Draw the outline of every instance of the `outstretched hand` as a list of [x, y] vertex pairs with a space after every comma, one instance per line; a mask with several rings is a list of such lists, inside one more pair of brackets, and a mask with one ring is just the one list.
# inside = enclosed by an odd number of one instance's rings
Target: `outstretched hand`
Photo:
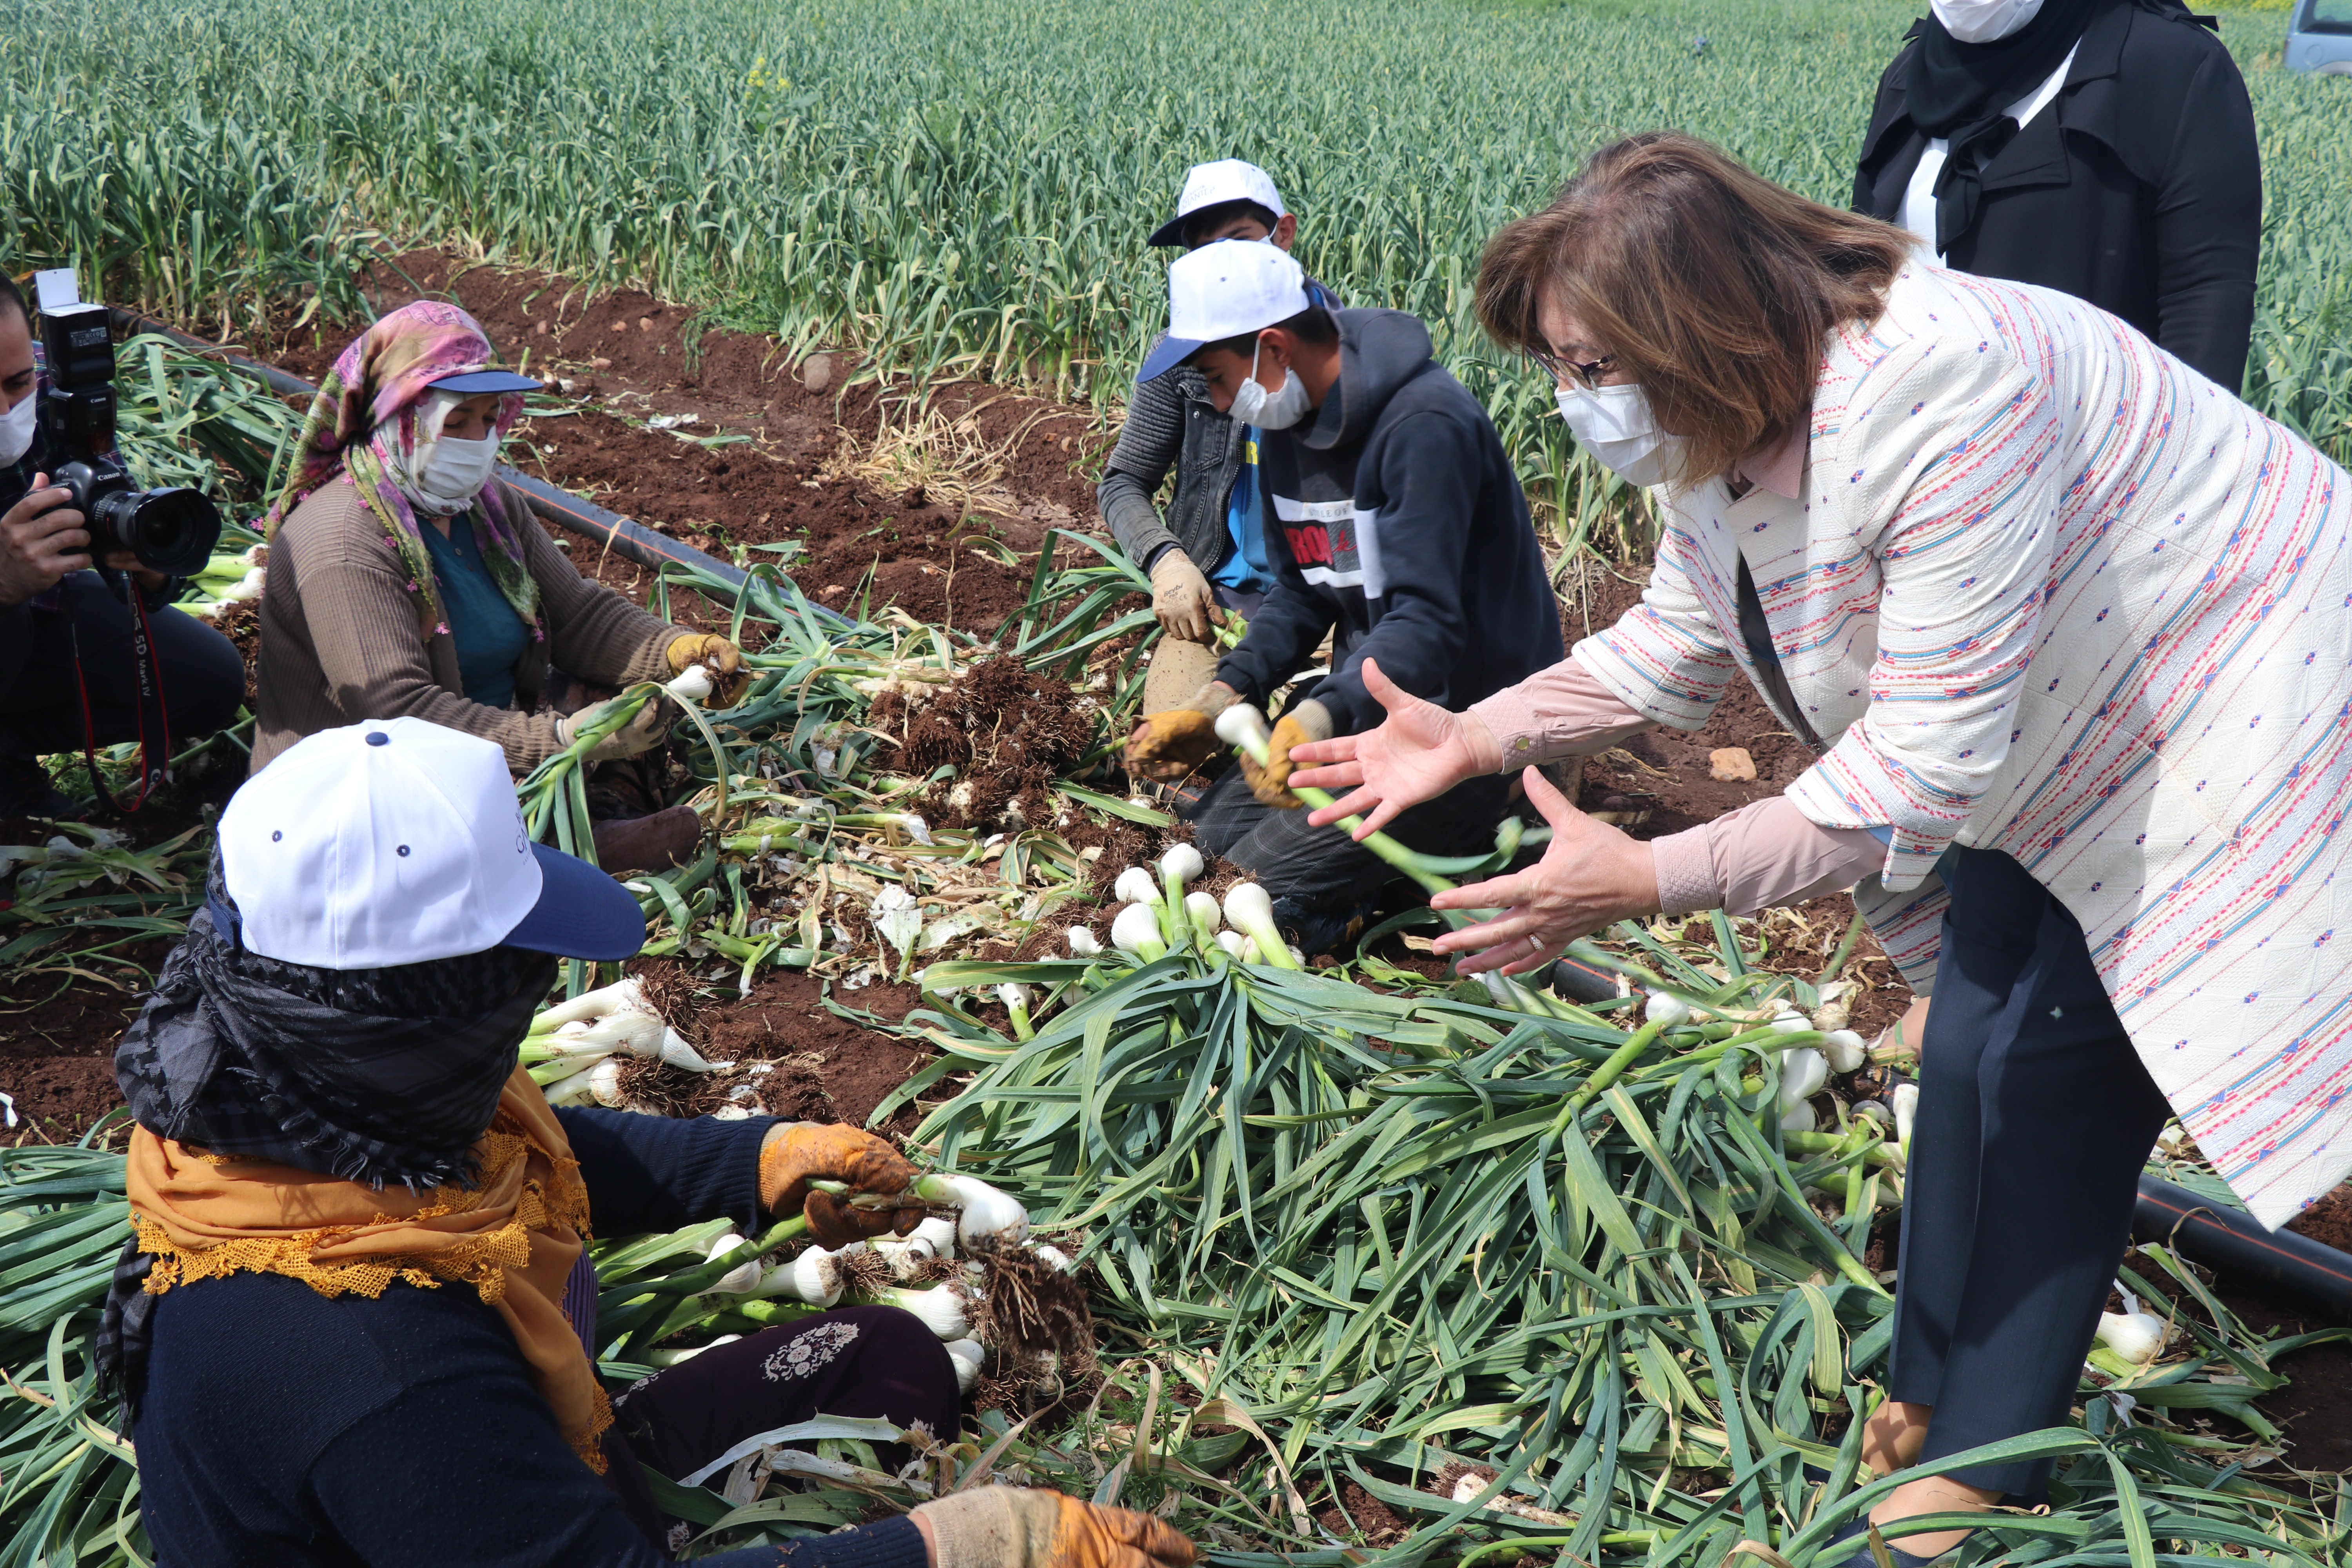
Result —
[[1431, 900], [1433, 909], [1499, 910], [1490, 920], [1447, 933], [1435, 941], [1435, 952], [1464, 955], [1455, 967], [1465, 974], [1499, 968], [1510, 975], [1524, 973], [1556, 959], [1570, 942], [1621, 919], [1655, 914], [1660, 903], [1652, 850], [1615, 827], [1594, 821], [1578, 809], [1537, 768], [1529, 767], [1522, 777], [1528, 796], [1555, 831], [1540, 862], [1529, 869], [1439, 893]]
[[1367, 658], [1361, 668], [1366, 689], [1388, 711], [1384, 722], [1370, 731], [1292, 747], [1289, 755], [1295, 764], [1316, 764], [1294, 773], [1288, 782], [1334, 792], [1354, 785], [1351, 793], [1310, 815], [1309, 824], [1319, 826], [1352, 815], [1365, 817], [1353, 836], [1360, 841], [1412, 806], [1441, 795], [1466, 779], [1501, 769], [1500, 746], [1485, 724], [1473, 715], [1453, 713], [1406, 692], [1381, 673], [1375, 659]]

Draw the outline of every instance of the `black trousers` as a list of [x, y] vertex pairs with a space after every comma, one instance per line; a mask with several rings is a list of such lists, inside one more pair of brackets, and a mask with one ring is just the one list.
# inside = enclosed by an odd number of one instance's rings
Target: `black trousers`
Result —
[[[940, 1340], [915, 1315], [893, 1306], [848, 1306], [747, 1336], [646, 1379], [613, 1398], [614, 1424], [605, 1434], [606, 1482], [646, 1538], [673, 1554], [694, 1531], [659, 1511], [636, 1461], [676, 1480], [692, 1473], [744, 1438], [824, 1415], [885, 1418], [902, 1427], [921, 1424], [944, 1444], [956, 1440], [962, 1407], [952, 1361]], [[893, 1444], [877, 1456], [895, 1468], [909, 1458]]]
[[[18, 761], [80, 750], [85, 742], [82, 702], [76, 680], [73, 651], [78, 637], [94, 746], [139, 740], [139, 679], [132, 647], [132, 614], [94, 572], [84, 571], [65, 578], [66, 599], [58, 613], [24, 608], [0, 615], [0, 759]], [[148, 613], [174, 748], [225, 727], [234, 719], [245, 691], [245, 667], [233, 642], [204, 621], [167, 607]]]
[[[2007, 854], [1954, 847], [1938, 867], [1951, 894], [1921, 1054], [1922, 1075], [1906, 1194], [1890, 1396], [1934, 1407], [1922, 1458], [1931, 1460], [2066, 1422], [2103, 1303], [2128, 1241], [2137, 1177], [2168, 1113], [2167, 1102], [2133, 1048], [2095, 973], [2083, 931], [2069, 912]], [[2047, 1460], [1962, 1468], [1954, 1478], [2030, 1504], [2042, 1500]]]
[[[1238, 766], [1220, 777], [1189, 813], [1200, 847], [1255, 873], [1272, 900], [1276, 924], [1309, 956], [1339, 948], [1353, 918], [1370, 913], [1381, 889], [1400, 874], [1335, 824], [1319, 828], [1307, 826], [1308, 810], [1271, 809], [1255, 800]], [[1444, 858], [1492, 849], [1496, 829], [1506, 814], [1514, 775], [1497, 775], [1470, 780], [1438, 798], [1410, 808], [1387, 826], [1387, 832], [1412, 849]]]

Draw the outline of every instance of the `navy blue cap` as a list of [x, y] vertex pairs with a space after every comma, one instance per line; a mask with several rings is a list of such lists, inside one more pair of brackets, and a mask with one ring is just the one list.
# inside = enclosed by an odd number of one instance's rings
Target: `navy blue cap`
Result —
[[1162, 339], [1147, 358], [1135, 379], [1138, 384], [1150, 381], [1175, 368], [1203, 346], [1207, 340], [1187, 339], [1170, 336]]
[[508, 371], [490, 369], [441, 378], [429, 384], [433, 389], [467, 395], [524, 393], [541, 390], [542, 383]]
[[610, 962], [634, 957], [644, 945], [646, 921], [637, 901], [612, 875], [583, 860], [543, 844], [530, 845], [543, 877], [542, 891], [533, 908], [505, 937], [502, 944], [576, 959]]

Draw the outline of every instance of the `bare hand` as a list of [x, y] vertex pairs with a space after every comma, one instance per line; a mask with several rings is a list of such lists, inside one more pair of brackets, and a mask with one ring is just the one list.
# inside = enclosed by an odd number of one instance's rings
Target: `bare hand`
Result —
[[1387, 710], [1388, 718], [1372, 731], [1292, 747], [1289, 754], [1294, 763], [1318, 765], [1291, 774], [1290, 784], [1335, 791], [1355, 785], [1353, 793], [1312, 814], [1308, 821], [1318, 826], [1355, 814], [1366, 819], [1353, 836], [1360, 841], [1409, 807], [1437, 797], [1470, 777], [1500, 771], [1500, 747], [1484, 723], [1472, 715], [1452, 713], [1403, 690], [1380, 671], [1376, 659], [1368, 658], [1361, 668], [1366, 689]]
[[1570, 942], [1621, 919], [1655, 914], [1660, 907], [1651, 848], [1612, 826], [1594, 822], [1580, 811], [1534, 767], [1522, 775], [1527, 795], [1555, 830], [1542, 859], [1534, 868], [1436, 894], [1430, 901], [1438, 910], [1500, 910], [1493, 918], [1437, 938], [1433, 950], [1441, 954], [1469, 953], [1455, 965], [1465, 974], [1498, 968], [1510, 974], [1522, 973], [1557, 958]]
[[48, 488], [47, 474], [36, 474], [27, 493], [0, 518], [0, 606], [13, 607], [49, 590], [69, 574], [90, 566], [84, 516], [70, 507], [71, 491], [61, 488]]
[[118, 551], [108, 553], [102, 563], [108, 570], [127, 573], [147, 595], [160, 593], [170, 580], [165, 574], [144, 566], [133, 552]]

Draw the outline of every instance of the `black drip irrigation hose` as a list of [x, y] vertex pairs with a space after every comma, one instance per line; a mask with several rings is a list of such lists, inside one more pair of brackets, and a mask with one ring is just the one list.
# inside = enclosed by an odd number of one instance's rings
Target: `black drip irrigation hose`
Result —
[[[497, 475], [524, 495], [534, 512], [559, 526], [588, 537], [635, 564], [658, 572], [665, 563], [675, 563], [716, 576], [730, 586], [740, 588], [747, 574], [741, 570], [548, 483], [500, 464]], [[230, 367], [259, 378], [281, 395], [311, 398], [318, 391], [314, 385], [278, 368], [249, 359], [158, 321], [114, 306], [109, 314], [120, 330], [127, 333], [157, 333]]]
[[2131, 1231], [2136, 1241], [2160, 1243], [2230, 1279], [2257, 1287], [2340, 1324], [2352, 1324], [2352, 1255], [2285, 1230], [2271, 1231], [2242, 1210], [2216, 1205], [2177, 1184], [2142, 1175]]

